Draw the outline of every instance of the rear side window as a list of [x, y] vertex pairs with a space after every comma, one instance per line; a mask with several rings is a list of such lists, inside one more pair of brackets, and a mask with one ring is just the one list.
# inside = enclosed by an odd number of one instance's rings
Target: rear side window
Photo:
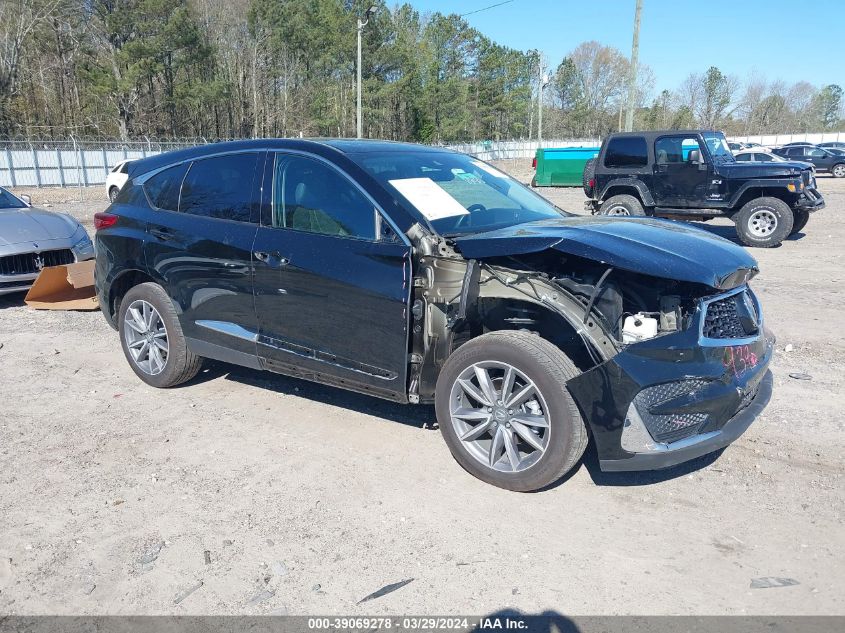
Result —
[[256, 170], [258, 153], [245, 153], [221, 156], [194, 161], [191, 166], [183, 183], [179, 207], [180, 212], [212, 218], [249, 222], [251, 218], [253, 182]]
[[179, 197], [182, 181], [188, 168], [188, 162], [164, 170], [147, 180], [144, 185], [144, 189], [152, 205], [156, 208], [171, 211], [177, 211], [179, 207]]
[[645, 139], [641, 137], [619, 137], [610, 140], [605, 154], [604, 165], [607, 167], [638, 167], [648, 165], [647, 146]]

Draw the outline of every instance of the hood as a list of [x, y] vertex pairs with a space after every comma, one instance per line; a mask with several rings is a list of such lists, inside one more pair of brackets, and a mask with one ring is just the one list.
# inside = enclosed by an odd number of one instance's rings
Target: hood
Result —
[[11, 245], [23, 242], [35, 242], [70, 238], [79, 226], [76, 221], [65, 215], [34, 208], [14, 209], [0, 209], [0, 246]]
[[562, 218], [522, 224], [498, 230], [456, 238], [455, 242], [462, 255], [470, 260], [530, 253], [549, 249], [603, 263], [613, 267], [656, 277], [703, 284], [721, 290], [726, 290], [743, 284], [758, 272], [757, 262], [742, 247], [710, 233], [679, 222], [649, 218], [615, 218], [590, 216]]
[[773, 162], [742, 162], [722, 163], [716, 166], [717, 173], [724, 177], [738, 179], [764, 177], [768, 178], [791, 177], [798, 176], [802, 170], [812, 169], [813, 165], [809, 163], [795, 161]]

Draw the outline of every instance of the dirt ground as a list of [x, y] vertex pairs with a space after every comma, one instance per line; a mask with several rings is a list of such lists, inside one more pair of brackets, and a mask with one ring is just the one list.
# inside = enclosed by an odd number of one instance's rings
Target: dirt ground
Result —
[[[772, 403], [745, 435], [722, 453], [659, 473], [601, 474], [589, 449], [583, 464], [558, 487], [536, 494], [514, 494], [484, 484], [464, 472], [452, 459], [436, 429], [432, 408], [402, 406], [310, 383], [214, 363], [183, 388], [159, 392], [138, 381], [124, 359], [116, 336], [99, 313], [34, 312], [23, 306], [22, 295], [0, 297], [0, 614], [283, 614], [487, 613], [511, 607], [524, 613], [605, 614], [844, 614], [845, 553], [843, 455], [845, 264], [845, 180], [818, 177], [828, 204], [797, 237], [772, 250], [754, 249], [762, 271], [753, 283], [778, 342], [774, 363], [775, 387]], [[30, 191], [36, 203], [77, 215], [90, 230], [93, 213], [107, 206], [101, 188], [89, 190]], [[579, 189], [544, 189], [540, 192], [571, 212], [584, 213]], [[525, 181], [532, 175], [527, 160], [503, 166]], [[412, 580], [383, 597], [358, 603], [380, 587]], [[733, 239], [732, 226], [721, 222], [702, 226]], [[790, 373], [809, 373], [811, 380], [791, 379]]]

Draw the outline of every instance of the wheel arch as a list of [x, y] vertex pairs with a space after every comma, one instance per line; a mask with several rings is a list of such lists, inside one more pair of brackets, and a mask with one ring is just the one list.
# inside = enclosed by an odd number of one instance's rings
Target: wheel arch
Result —
[[797, 198], [797, 194], [791, 193], [784, 186], [761, 185], [758, 184], [754, 185], [747, 185], [738, 191], [731, 206], [731, 215], [739, 211], [746, 204], [757, 198], [770, 197], [780, 199], [792, 208]]
[[[111, 283], [108, 290], [107, 303], [111, 319], [116, 324], [123, 297], [134, 287], [143, 283], [151, 282], [160, 284], [160, 280], [156, 279], [143, 270], [137, 269], [126, 269], [119, 274]], [[174, 304], [178, 313], [179, 309], [178, 305]]]
[[630, 178], [620, 178], [612, 181], [605, 186], [596, 200], [602, 202], [615, 195], [632, 195], [636, 197], [644, 207], [654, 207], [654, 202], [653, 197], [645, 184], [641, 180]]

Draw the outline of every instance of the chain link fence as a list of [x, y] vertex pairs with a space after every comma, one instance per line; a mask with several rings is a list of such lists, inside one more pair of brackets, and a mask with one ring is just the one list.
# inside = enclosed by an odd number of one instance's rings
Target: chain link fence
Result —
[[[156, 140], [146, 137], [126, 142], [96, 139], [79, 139], [72, 136], [68, 139], [50, 140], [20, 139], [0, 140], [0, 185], [7, 187], [78, 187], [104, 184], [111, 168], [124, 159], [138, 159], [168, 151], [225, 140], [200, 138]], [[510, 141], [485, 141], [470, 143], [448, 144], [443, 147], [470, 154], [484, 161], [532, 158], [540, 145], [539, 141], [514, 140]], [[833, 141], [845, 141], [845, 133], [820, 133], [742, 136], [732, 137], [732, 140], [755, 142], [768, 146], [776, 146], [791, 142], [804, 141], [814, 143]], [[601, 141], [597, 138], [589, 139], [551, 139], [542, 141], [542, 148], [571, 147], [598, 147]]]

